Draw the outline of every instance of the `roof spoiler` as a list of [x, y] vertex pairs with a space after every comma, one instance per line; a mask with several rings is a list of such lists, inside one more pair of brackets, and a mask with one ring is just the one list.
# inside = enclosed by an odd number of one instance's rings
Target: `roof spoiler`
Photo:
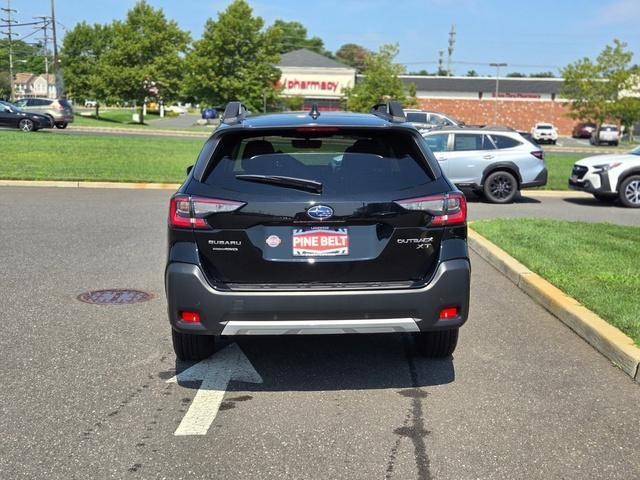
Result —
[[391, 101], [386, 103], [380, 103], [375, 105], [370, 109], [370, 113], [377, 116], [385, 119], [391, 122], [397, 122], [401, 123], [406, 122], [406, 117], [402, 107], [400, 103], [396, 101]]
[[227, 103], [227, 104], [221, 119], [222, 123], [230, 125], [236, 124], [242, 122], [249, 113], [245, 105], [240, 102], [236, 101], [232, 101]]

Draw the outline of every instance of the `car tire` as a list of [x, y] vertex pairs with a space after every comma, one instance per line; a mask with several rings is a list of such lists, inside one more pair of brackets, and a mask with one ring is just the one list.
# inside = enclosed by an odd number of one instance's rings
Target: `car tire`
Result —
[[624, 206], [630, 208], [640, 208], [640, 175], [632, 175], [623, 180], [619, 188], [619, 199]]
[[416, 344], [419, 351], [424, 356], [432, 358], [443, 358], [448, 357], [453, 354], [457, 345], [459, 328], [429, 332], [423, 332], [416, 334]]
[[484, 196], [489, 202], [501, 204], [511, 203], [518, 192], [518, 183], [514, 175], [507, 171], [503, 170], [499, 170], [491, 173], [486, 178], [483, 187]]
[[552, 139], [551, 144], [556, 145], [557, 141], [558, 140], [553, 140]]
[[619, 144], [619, 142], [615, 141], [617, 142], [613, 142], [612, 145], [617, 147]]
[[66, 129], [68, 125], [68, 123], [64, 122], [66, 123], [61, 123], [55, 124], [55, 127], [59, 129]]
[[198, 361], [207, 358], [213, 354], [215, 350], [215, 337], [210, 335], [198, 335], [182, 333], [172, 329], [172, 339], [174, 351], [178, 359], [186, 361]]
[[34, 122], [29, 119], [25, 118], [19, 121], [18, 128], [21, 130], [25, 132], [31, 132], [36, 130]]

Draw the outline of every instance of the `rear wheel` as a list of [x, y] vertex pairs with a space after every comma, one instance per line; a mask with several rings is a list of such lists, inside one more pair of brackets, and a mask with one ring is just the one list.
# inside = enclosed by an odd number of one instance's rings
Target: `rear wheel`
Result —
[[212, 355], [215, 350], [215, 337], [208, 335], [195, 335], [182, 333], [172, 329], [172, 338], [174, 351], [178, 359], [188, 361], [196, 361], [205, 359]]
[[55, 125], [56, 128], [61, 129], [66, 129], [68, 124], [69, 123], [63, 122], [65, 123], [59, 123]]
[[511, 203], [518, 191], [518, 184], [516, 178], [510, 173], [506, 171], [497, 171], [490, 174], [485, 180], [483, 190], [486, 199], [493, 203]]
[[433, 358], [442, 358], [450, 356], [455, 350], [457, 344], [459, 329], [455, 328], [456, 329], [428, 332], [421, 332], [416, 335], [416, 342], [419, 352], [425, 356]]
[[22, 131], [26, 132], [30, 132], [35, 130], [35, 126], [33, 121], [29, 119], [23, 119], [19, 122], [18, 126]]
[[640, 175], [632, 175], [624, 180], [620, 185], [619, 194], [620, 201], [624, 206], [632, 208], [640, 208]]

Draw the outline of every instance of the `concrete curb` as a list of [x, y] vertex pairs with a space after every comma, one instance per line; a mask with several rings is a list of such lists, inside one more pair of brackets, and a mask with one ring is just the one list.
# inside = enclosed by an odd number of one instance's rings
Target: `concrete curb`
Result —
[[68, 188], [100, 188], [104, 189], [108, 188], [119, 189], [136, 189], [159, 190], [177, 190], [181, 184], [175, 183], [139, 183], [117, 182], [98, 182], [76, 181], [40, 181], [18, 180], [0, 180], [0, 186], [27, 187], [45, 187]]
[[179, 130], [169, 130], [137, 128], [100, 127], [76, 126], [69, 125], [68, 130], [72, 132], [88, 133], [125, 135], [138, 136], [149, 136], [172, 137], [190, 138], [199, 139], [207, 138], [211, 135], [212, 131], [195, 132]]
[[468, 240], [470, 248], [501, 272], [525, 293], [559, 319], [638, 383], [640, 383], [640, 349], [634, 343], [632, 339], [550, 283], [537, 274], [527, 268], [494, 244], [470, 228]]
[[570, 198], [594, 198], [591, 194], [584, 192], [572, 190], [525, 190], [521, 192], [521, 196], [528, 197], [547, 197]]

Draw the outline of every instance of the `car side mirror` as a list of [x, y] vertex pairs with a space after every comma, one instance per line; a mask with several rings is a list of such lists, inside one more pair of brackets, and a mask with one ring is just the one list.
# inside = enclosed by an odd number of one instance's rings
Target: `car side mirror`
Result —
[[189, 175], [193, 168], [193, 165], [191, 165], [186, 168], [186, 174]]
[[3, 110], [4, 112], [8, 112], [11, 113], [12, 111], [11, 107], [7, 106], [4, 106]]

